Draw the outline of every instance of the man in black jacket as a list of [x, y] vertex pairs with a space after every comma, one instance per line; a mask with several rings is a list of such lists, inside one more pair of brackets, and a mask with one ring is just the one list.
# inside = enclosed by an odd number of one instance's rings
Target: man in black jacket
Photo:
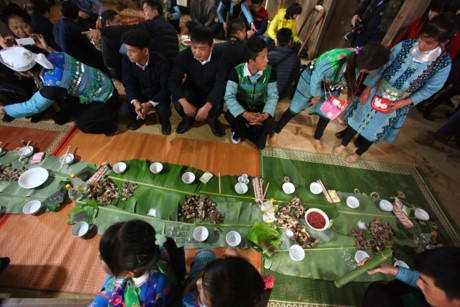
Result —
[[[179, 51], [179, 45], [176, 30], [163, 16], [163, 6], [161, 2], [157, 0], [144, 0], [145, 4], [150, 6], [152, 10], [157, 12], [154, 17], [138, 24], [105, 27], [100, 30], [90, 30], [83, 33], [91, 35], [95, 39], [100, 37], [117, 42], [119, 47], [122, 44], [120, 40], [121, 34], [129, 30], [139, 28], [148, 32], [151, 40], [149, 49], [160, 53], [164, 55], [171, 66]], [[114, 48], [113, 52], [119, 52], [119, 49]]]
[[291, 96], [293, 84], [297, 79], [300, 69], [301, 64], [300, 60], [291, 48], [292, 38], [292, 31], [288, 28], [283, 28], [278, 30], [275, 41], [276, 47], [269, 50], [268, 55], [269, 63], [277, 73], [277, 82], [279, 97], [280, 99]]
[[143, 124], [149, 110], [153, 107], [156, 109], [162, 126], [162, 133], [168, 136], [171, 132], [171, 127], [169, 119], [171, 114], [170, 105], [170, 100], [168, 88], [169, 65], [165, 57], [159, 53], [149, 51], [150, 39], [149, 34], [145, 31], [141, 29], [134, 29], [126, 32], [122, 36], [122, 40], [126, 47], [127, 53], [123, 58], [122, 67], [123, 82], [126, 92], [126, 99], [121, 108], [121, 116], [129, 118], [134, 121], [128, 126], [128, 130], [137, 130]]
[[181, 134], [185, 132], [191, 128], [195, 120], [200, 121], [206, 120], [210, 126], [212, 133], [217, 136], [223, 136], [224, 133], [218, 118], [222, 111], [227, 73], [227, 68], [225, 60], [220, 52], [213, 50], [213, 37], [212, 33], [209, 29], [196, 27], [191, 34], [191, 47], [181, 52], [176, 59], [170, 75], [169, 83], [169, 87], [173, 97], [174, 106], [176, 110], [183, 119], [176, 129], [176, 133]]

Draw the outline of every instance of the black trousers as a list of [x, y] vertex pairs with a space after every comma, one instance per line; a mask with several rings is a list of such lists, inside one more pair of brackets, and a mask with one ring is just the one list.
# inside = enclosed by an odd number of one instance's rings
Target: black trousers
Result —
[[275, 123], [273, 117], [271, 116], [264, 120], [262, 125], [249, 125], [249, 123], [241, 114], [235, 118], [228, 110], [225, 115], [225, 117], [231, 126], [231, 130], [235, 132], [235, 136], [243, 139], [247, 138], [248, 139], [255, 144], [257, 148], [261, 150], [265, 148], [267, 136], [273, 131]]
[[[185, 96], [189, 103], [190, 103], [198, 109], [205, 105], [207, 101], [207, 95], [199, 95], [196, 91], [189, 89], [185, 89]], [[222, 102], [217, 105], [213, 106], [208, 115], [207, 121], [209, 125], [215, 125], [219, 116], [222, 112], [223, 106]], [[179, 115], [181, 116], [183, 121], [187, 121], [191, 125], [195, 120], [195, 118], [186, 115], [182, 106], [178, 101], [174, 101], [174, 106]]]
[[[359, 140], [361, 140], [356, 144], [358, 147], [355, 153], [359, 155], [361, 155], [367, 151], [373, 143], [365, 138], [360, 136]], [[343, 137], [341, 144], [346, 147], [349, 143], [357, 133], [354, 129], [349, 126], [348, 126], [346, 130], [344, 138]]]

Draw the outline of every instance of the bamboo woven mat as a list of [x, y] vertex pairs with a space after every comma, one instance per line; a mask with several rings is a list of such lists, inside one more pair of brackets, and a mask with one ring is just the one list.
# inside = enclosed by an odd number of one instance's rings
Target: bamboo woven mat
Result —
[[4, 146], [7, 151], [13, 151], [18, 147], [22, 147], [19, 141], [23, 140], [26, 142], [31, 141], [31, 145], [35, 147], [35, 151], [38, 152], [43, 151], [50, 155], [55, 150], [60, 148], [61, 143], [65, 141], [75, 130], [73, 123], [68, 125], [57, 125], [53, 123], [46, 122], [32, 123], [28, 120], [14, 120], [14, 121], [7, 123], [0, 121], [0, 141], [3, 142], [1, 146], [2, 148]]
[[[12, 263], [2, 274], [0, 285], [14, 287], [42, 289], [90, 294], [95, 294], [103, 282], [104, 276], [98, 257], [99, 235], [89, 240], [75, 239], [70, 234], [71, 227], [67, 225], [68, 215], [74, 205], [68, 204], [58, 212], [44, 214], [37, 216], [11, 215], [0, 219], [0, 255], [10, 257]], [[145, 159], [187, 165], [223, 175], [239, 175], [244, 173], [255, 177], [258, 173], [258, 152], [254, 147], [243, 144], [236, 146], [232, 144], [180, 138], [173, 135], [168, 137], [132, 132], [127, 132], [110, 137], [86, 134], [79, 131], [64, 145], [70, 145], [78, 158], [96, 164], [105, 161], [113, 163], [123, 159]], [[261, 265], [260, 255], [254, 251], [241, 251], [242, 255], [260, 269]], [[188, 265], [197, 250], [187, 250], [186, 255]], [[216, 249], [216, 254], [221, 255], [225, 249]], [[63, 146], [58, 156], [65, 152], [67, 146]]]

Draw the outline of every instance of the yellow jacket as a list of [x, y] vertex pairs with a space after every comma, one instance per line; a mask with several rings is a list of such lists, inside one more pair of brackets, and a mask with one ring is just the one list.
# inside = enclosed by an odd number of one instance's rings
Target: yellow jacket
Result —
[[283, 9], [279, 9], [277, 13], [271, 22], [268, 29], [268, 33], [269, 37], [275, 40], [277, 31], [282, 28], [290, 28], [293, 34], [293, 40], [295, 43], [300, 41], [299, 37], [297, 35], [296, 23], [296, 19], [285, 19], [286, 9], [282, 8]]

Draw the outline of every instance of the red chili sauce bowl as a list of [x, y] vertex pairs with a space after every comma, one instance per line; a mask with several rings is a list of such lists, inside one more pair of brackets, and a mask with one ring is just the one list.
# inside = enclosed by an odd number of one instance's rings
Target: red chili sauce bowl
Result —
[[313, 208], [308, 210], [307, 210], [305, 214], [305, 219], [308, 227], [317, 231], [323, 231], [329, 227], [330, 223], [329, 219], [325, 212], [319, 209]]

